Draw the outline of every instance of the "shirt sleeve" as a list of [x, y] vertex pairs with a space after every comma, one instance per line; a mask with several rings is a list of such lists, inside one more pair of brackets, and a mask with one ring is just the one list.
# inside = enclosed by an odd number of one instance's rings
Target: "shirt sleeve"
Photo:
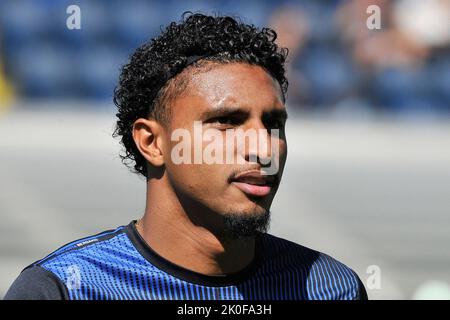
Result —
[[66, 286], [62, 282], [62, 281], [49, 271], [39, 266], [32, 266], [23, 270], [21, 273], [13, 283], [5, 295], [4, 300], [68, 300], [68, 295]]

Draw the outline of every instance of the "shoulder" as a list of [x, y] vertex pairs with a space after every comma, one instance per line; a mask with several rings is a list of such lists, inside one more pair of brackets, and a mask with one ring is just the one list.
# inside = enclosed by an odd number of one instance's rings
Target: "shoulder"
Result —
[[118, 246], [123, 245], [120, 243], [125, 234], [125, 226], [120, 226], [118, 228], [104, 231], [97, 234], [82, 238], [76, 240], [62, 246], [41, 259], [33, 263], [32, 265], [46, 268], [54, 264], [60, 264], [65, 260], [75, 259], [82, 255], [86, 257], [90, 255], [95, 255], [97, 252], [105, 249], [105, 247]]
[[341, 299], [364, 300], [368, 298], [363, 284], [354, 270], [329, 255], [282, 238], [269, 234], [264, 234], [262, 238], [262, 245], [265, 251], [264, 258], [267, 264], [276, 265], [280, 266], [280, 273], [284, 269], [293, 270], [297, 273], [303, 282], [305, 287], [305, 295], [312, 299]]
[[125, 232], [125, 226], [121, 226], [115, 229], [104, 231], [100, 233], [73, 241], [59, 248], [42, 259], [35, 262], [31, 266], [39, 266], [55, 274], [62, 279], [66, 279], [75, 276], [80, 272], [87, 273], [91, 270], [98, 269], [106, 265], [128, 253], [131, 246]]
[[120, 227], [76, 240], [64, 245], [46, 256], [23, 269], [8, 291], [4, 299], [69, 299], [68, 293], [72, 287], [78, 285], [82, 274], [87, 270], [92, 270], [106, 264], [117, 255], [126, 254], [128, 245], [127, 238], [125, 234], [125, 225]]
[[13, 283], [7, 292], [4, 298], [6, 300], [68, 300], [68, 292], [63, 282], [57, 277], [54, 274], [43, 268], [38, 266], [30, 266], [23, 270]]

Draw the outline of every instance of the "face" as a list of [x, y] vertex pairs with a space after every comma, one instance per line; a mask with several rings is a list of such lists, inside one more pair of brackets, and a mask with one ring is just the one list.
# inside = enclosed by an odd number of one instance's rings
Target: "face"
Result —
[[[195, 73], [183, 93], [172, 101], [170, 123], [166, 126], [164, 160], [167, 175], [174, 190], [184, 199], [188, 199], [190, 205], [197, 205], [216, 215], [231, 214], [245, 216], [256, 216], [268, 213], [280, 181], [287, 155], [287, 146], [284, 127], [287, 116], [280, 87], [277, 81], [273, 78], [261, 67], [240, 63], [218, 64]], [[252, 131], [265, 135], [267, 145], [262, 148], [258, 137], [258, 145], [245, 143], [238, 147], [242, 141], [234, 140], [234, 147], [227, 139], [227, 135], [238, 129], [245, 133]], [[180, 162], [174, 159], [174, 150], [180, 147], [181, 138], [174, 141], [172, 133], [180, 130], [187, 134], [183, 138], [190, 137], [190, 151], [186, 154], [186, 149], [181, 153], [185, 156], [190, 152], [192, 163]], [[269, 158], [276, 162], [277, 171], [268, 172], [275, 174], [264, 175], [265, 169], [273, 164], [266, 164]], [[217, 156], [218, 151], [222, 153], [217, 159], [222, 159], [222, 163], [212, 163], [206, 159], [207, 154]], [[194, 154], [201, 154], [202, 160], [195, 163]], [[269, 136], [273, 129], [278, 129], [278, 137]], [[226, 161], [226, 153], [232, 156], [233, 161]], [[200, 144], [194, 139], [200, 137]], [[217, 152], [208, 152], [213, 149]], [[198, 135], [201, 129], [202, 135]]]

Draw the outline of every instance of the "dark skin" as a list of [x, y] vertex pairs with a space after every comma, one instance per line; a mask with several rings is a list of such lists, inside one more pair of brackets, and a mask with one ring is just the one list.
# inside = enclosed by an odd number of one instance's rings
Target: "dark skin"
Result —
[[[243, 215], [260, 215], [270, 210], [273, 199], [278, 188], [278, 184], [273, 185], [268, 196], [249, 196], [229, 181], [230, 177], [238, 172], [261, 169], [263, 165], [257, 161], [251, 163], [249, 155], [260, 152], [247, 146], [241, 151], [235, 150], [235, 156], [245, 158], [245, 164], [174, 164], [171, 158], [171, 151], [178, 141], [171, 141], [171, 132], [177, 128], [184, 128], [193, 134], [193, 121], [202, 121], [203, 130], [210, 128], [218, 129], [225, 136], [225, 129], [280, 129], [280, 135], [276, 142], [279, 146], [279, 168], [277, 176], [281, 178], [287, 154], [287, 146], [284, 130], [286, 114], [282, 92], [277, 81], [262, 68], [243, 63], [216, 64], [213, 68], [191, 72], [192, 68], [203, 68], [192, 66], [183, 71], [191, 78], [185, 91], [170, 101], [171, 114], [169, 123], [162, 124], [152, 119], [139, 118], [133, 125], [133, 138], [138, 148], [148, 163], [147, 193], [145, 214], [138, 225], [138, 231], [151, 248], [164, 258], [186, 269], [207, 275], [217, 275], [237, 272], [245, 267], [253, 260], [255, 252], [255, 236], [232, 239], [223, 238], [221, 231], [223, 227], [222, 214], [233, 213]], [[266, 154], [271, 155], [270, 143]]]

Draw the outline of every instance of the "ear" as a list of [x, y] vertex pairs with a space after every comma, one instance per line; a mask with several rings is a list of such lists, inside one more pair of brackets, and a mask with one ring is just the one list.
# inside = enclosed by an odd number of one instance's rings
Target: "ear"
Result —
[[163, 129], [161, 125], [153, 119], [148, 119], [140, 118], [135, 121], [133, 125], [132, 132], [133, 138], [138, 149], [144, 158], [153, 166], [158, 167], [164, 165], [163, 152], [163, 138], [162, 140]]

